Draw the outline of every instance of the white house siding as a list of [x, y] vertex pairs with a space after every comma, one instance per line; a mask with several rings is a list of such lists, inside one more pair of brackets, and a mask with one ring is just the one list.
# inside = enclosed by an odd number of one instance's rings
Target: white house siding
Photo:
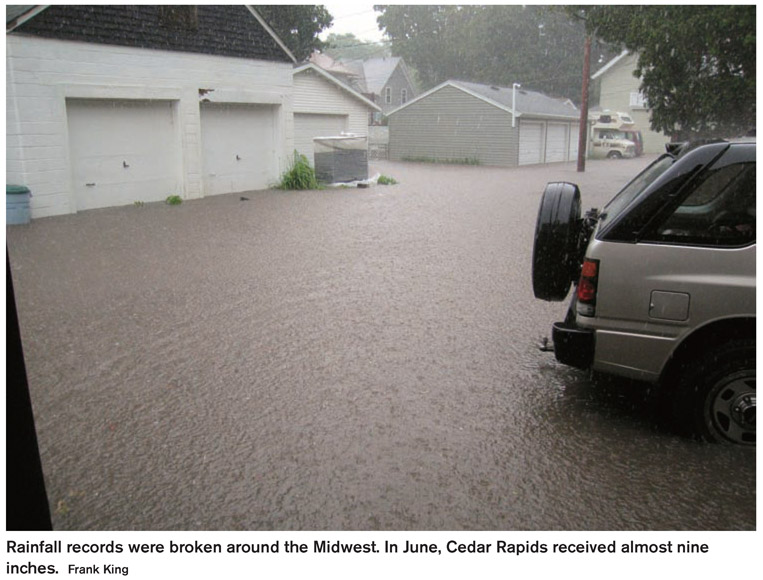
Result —
[[369, 107], [360, 100], [347, 91], [309, 69], [294, 75], [294, 121], [295, 147], [298, 152], [305, 155], [313, 163], [312, 137], [326, 136], [325, 130], [335, 134], [337, 129], [368, 137], [368, 121]]
[[6, 67], [7, 87], [6, 182], [26, 185], [32, 190], [31, 215], [35, 218], [76, 212], [77, 208], [67, 116], [67, 100], [100, 99], [110, 100], [163, 101], [173, 104], [178, 124], [175, 139], [179, 153], [178, 164], [179, 182], [177, 194], [187, 199], [204, 196], [201, 130], [200, 101], [266, 105], [274, 109], [276, 162], [271, 170], [274, 182], [287, 166], [293, 149], [292, 68], [290, 64], [196, 54], [151, 50], [9, 35], [6, 39]]
[[601, 83], [599, 104], [601, 109], [629, 113], [642, 134], [644, 141], [644, 153], [664, 153], [666, 144], [670, 140], [668, 135], [650, 130], [650, 113], [648, 109], [631, 106], [631, 93], [637, 92], [640, 85], [639, 79], [633, 76], [637, 61], [637, 56], [629, 54], [616, 63], [611, 69], [602, 74], [600, 78]]
[[484, 101], [453, 87], [447, 86], [396, 112], [389, 117], [389, 158], [393, 160], [422, 159], [437, 161], [454, 161], [475, 160], [484, 165], [513, 166], [517, 164], [519, 135], [519, 126], [511, 128], [511, 114]]

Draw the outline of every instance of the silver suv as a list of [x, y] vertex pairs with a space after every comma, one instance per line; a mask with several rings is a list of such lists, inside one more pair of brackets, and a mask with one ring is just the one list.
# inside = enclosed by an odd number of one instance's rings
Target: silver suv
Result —
[[552, 325], [553, 345], [557, 360], [568, 365], [659, 384], [670, 416], [675, 425], [711, 441], [755, 445], [755, 378], [756, 274], [755, 201], [756, 183], [755, 143], [719, 143], [678, 147], [654, 161], [599, 211], [594, 209], [581, 216], [580, 192], [576, 184], [549, 183], [542, 197], [536, 228], [533, 255], [533, 287], [536, 298], [563, 302], [573, 282], [577, 285], [565, 320]]

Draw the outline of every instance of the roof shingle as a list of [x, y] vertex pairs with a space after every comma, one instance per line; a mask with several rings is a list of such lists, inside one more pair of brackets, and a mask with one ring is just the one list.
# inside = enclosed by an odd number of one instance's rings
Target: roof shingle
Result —
[[275, 61], [292, 62], [286, 53], [243, 5], [198, 5], [196, 26], [173, 26], [161, 17], [162, 6], [146, 5], [52, 5], [18, 27], [14, 32], [49, 38], [143, 48], [207, 54]]

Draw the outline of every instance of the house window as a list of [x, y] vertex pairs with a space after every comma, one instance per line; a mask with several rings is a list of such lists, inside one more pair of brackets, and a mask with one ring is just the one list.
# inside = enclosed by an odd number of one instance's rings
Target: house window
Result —
[[630, 92], [630, 108], [637, 108], [644, 109], [648, 108], [647, 105], [646, 100], [643, 94], [640, 91]]
[[388, 87], [385, 90], [385, 103], [387, 104], [391, 104], [392, 100], [391, 93], [391, 89], [392, 88]]
[[407, 89], [403, 88], [402, 90], [401, 88], [401, 104], [405, 104], [407, 101], [407, 97], [408, 97], [407, 93]]

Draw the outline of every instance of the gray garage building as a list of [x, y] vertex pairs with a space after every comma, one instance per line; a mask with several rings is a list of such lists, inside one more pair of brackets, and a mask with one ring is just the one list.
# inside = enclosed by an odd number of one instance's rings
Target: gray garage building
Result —
[[468, 162], [497, 166], [511, 166], [573, 161], [577, 156], [579, 128], [579, 112], [571, 102], [552, 98], [538, 92], [449, 80], [389, 113], [389, 158], [393, 160], [428, 160], [444, 162]]

